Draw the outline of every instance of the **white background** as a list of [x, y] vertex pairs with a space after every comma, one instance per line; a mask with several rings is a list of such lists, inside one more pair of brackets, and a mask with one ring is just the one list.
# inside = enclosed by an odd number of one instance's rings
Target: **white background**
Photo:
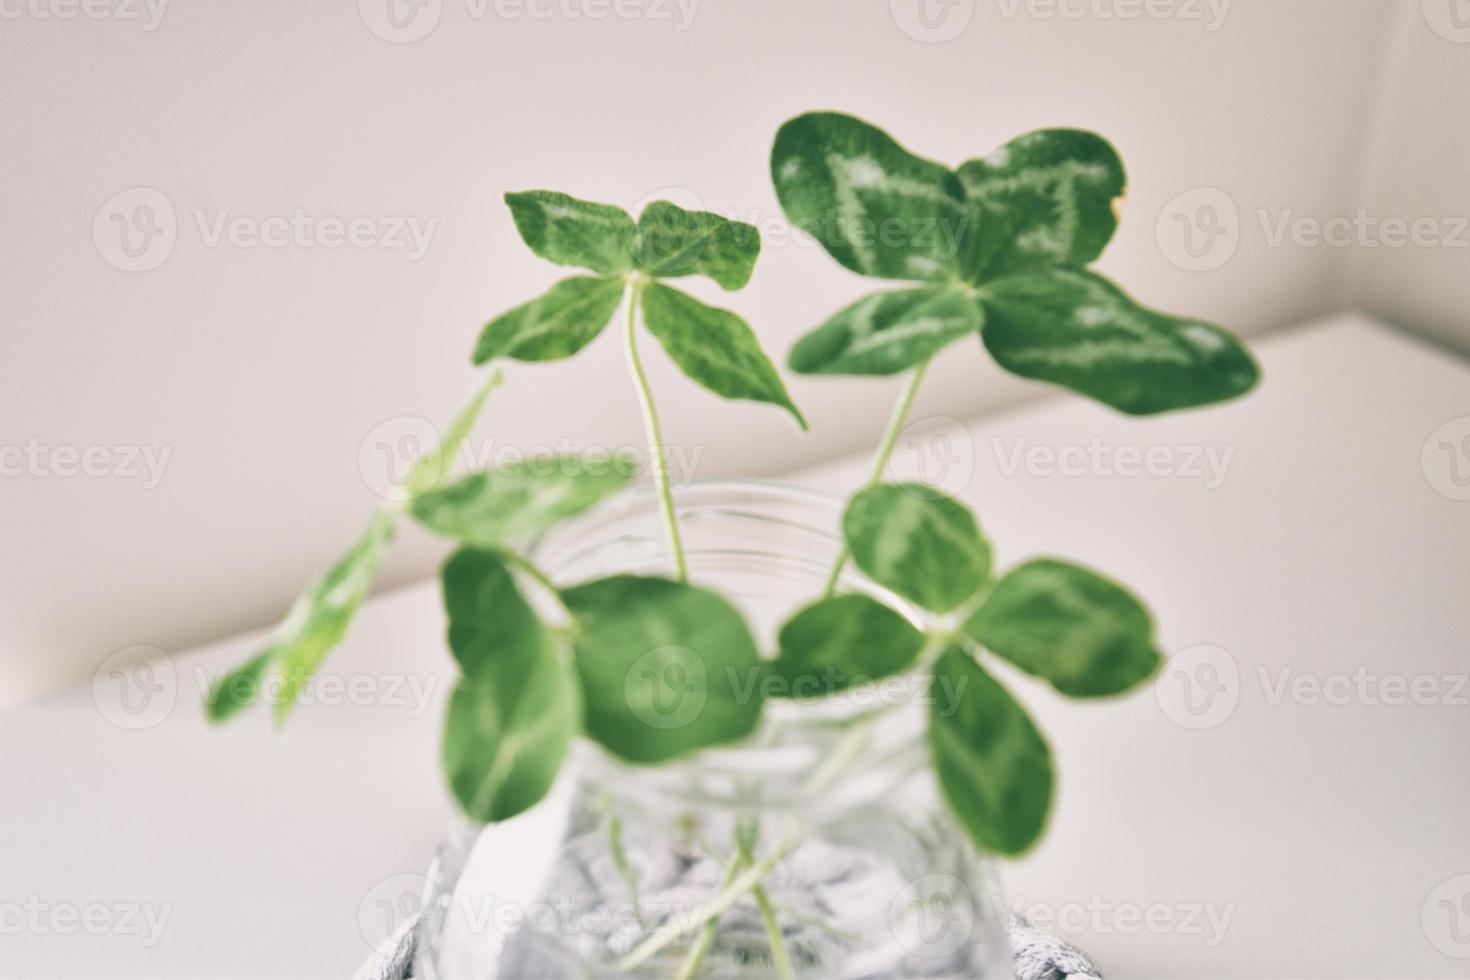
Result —
[[[405, 415], [444, 420], [474, 380], [466, 355], [485, 318], [542, 290], [563, 273], [524, 250], [499, 199], [505, 191], [544, 186], [629, 206], [662, 191], [761, 223], [769, 244], [749, 288], [733, 297], [694, 287], [745, 314], [773, 352], [869, 287], [816, 249], [783, 242], [765, 160], [776, 126], [806, 108], [844, 108], [887, 127], [916, 152], [955, 164], [1033, 127], [1077, 124], [1104, 132], [1120, 147], [1133, 179], [1119, 235], [1101, 264], [1142, 300], [1255, 334], [1334, 309], [1358, 305], [1460, 350], [1468, 349], [1463, 250], [1270, 244], [1258, 215], [1449, 217], [1470, 211], [1464, 175], [1470, 155], [1470, 32], [1457, 30], [1451, 0], [1234, 0], [1219, 21], [1207, 2], [1149, 5], [1175, 15], [1124, 19], [1129, 0], [1063, 0], [1068, 17], [1046, 4], [958, 0], [932, 6], [934, 29], [918, 29], [909, 0], [706, 0], [633, 4], [645, 17], [592, 19], [582, 5], [525, 8], [429, 0], [422, 39], [400, 44], [377, 3], [197, 0], [92, 8], [139, 19], [97, 18], [64, 0], [0, 2], [0, 216], [0, 447], [106, 447], [112, 470], [128, 469], [120, 447], [170, 454], [156, 487], [144, 475], [66, 476], [44, 464], [0, 480], [0, 705], [87, 679], [107, 656], [139, 645], [169, 651], [275, 619], [298, 587], [340, 549], [373, 504], [375, 427]], [[655, 354], [652, 372], [669, 431], [702, 476], [774, 473], [870, 444], [891, 399], [891, 383], [794, 381], [814, 432], [804, 438], [774, 409], [724, 404], [680, 378]], [[607, 336], [574, 363], [516, 370], [489, 410], [481, 436], [524, 447], [639, 445], [640, 425], [616, 344]], [[396, 249], [210, 246], [198, 222], [292, 214], [410, 218], [434, 230], [420, 259]], [[962, 343], [934, 371], [918, 410], [961, 418], [1046, 392], [1005, 376]], [[151, 269], [123, 272], [112, 214], [135, 215], [138, 188], [155, 188], [173, 211], [173, 251]], [[1234, 208], [1238, 248], [1207, 254], [1200, 272], [1167, 234], [1175, 214], [1200, 219], [1198, 188], [1217, 188]], [[434, 541], [406, 536], [384, 580], [390, 586], [427, 575], [441, 553]]]

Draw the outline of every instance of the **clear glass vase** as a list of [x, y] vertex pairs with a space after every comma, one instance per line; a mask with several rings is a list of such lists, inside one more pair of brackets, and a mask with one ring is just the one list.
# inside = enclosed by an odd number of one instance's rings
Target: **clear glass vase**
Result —
[[[655, 768], [629, 766], [584, 742], [545, 802], [514, 819], [488, 828], [456, 823], [430, 872], [415, 976], [459, 980], [555, 980], [586, 978], [979, 978], [1011, 976], [1010, 948], [993, 864], [976, 853], [946, 811], [928, 765], [924, 728], [929, 692], [909, 678], [814, 702], [768, 701], [760, 729], [749, 740]], [[740, 607], [766, 650], [789, 614], [819, 594], [838, 551], [839, 502], [799, 488], [763, 483], [704, 483], [679, 490], [677, 504], [691, 581], [718, 590]], [[642, 488], [619, 496], [541, 543], [536, 559], [561, 584], [618, 573], [671, 573], [656, 496]], [[652, 723], [675, 725], [692, 708], [675, 697]], [[841, 586], [870, 591], [904, 608], [852, 570]]]

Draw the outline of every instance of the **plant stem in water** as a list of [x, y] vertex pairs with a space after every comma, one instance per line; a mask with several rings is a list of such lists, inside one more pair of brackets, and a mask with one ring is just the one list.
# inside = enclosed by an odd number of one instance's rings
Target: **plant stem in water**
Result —
[[621, 960], [615, 968], [619, 972], [628, 972], [635, 969], [684, 936], [716, 919], [763, 881], [779, 863], [799, 845], [804, 829], [798, 822], [790, 831], [769, 853], [740, 873], [712, 899], [698, 907], [692, 916], [677, 916], [667, 925], [656, 931]]
[[[866, 489], [880, 483], [893, 452], [929, 363], [926, 359], [917, 366], [904, 388], [890, 418], [887, 428], [876, 452], [867, 482], [859, 489]], [[822, 597], [831, 597], [835, 592], [838, 581], [849, 557], [845, 543], [827, 577]]]
[[653, 469], [653, 477], [659, 493], [661, 510], [677, 576], [681, 582], [688, 579], [687, 567], [676, 516], [660, 425], [653, 401], [652, 392], [638, 354], [636, 340], [636, 316], [643, 286], [642, 278], [633, 278], [630, 292], [625, 337], [625, 345], [627, 361], [640, 398]]

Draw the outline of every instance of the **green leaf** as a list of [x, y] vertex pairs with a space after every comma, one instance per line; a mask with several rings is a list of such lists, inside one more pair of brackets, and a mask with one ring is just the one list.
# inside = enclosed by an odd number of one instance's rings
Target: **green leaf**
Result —
[[1050, 806], [1054, 780], [1049, 748], [1027, 714], [1004, 689], [966, 653], [951, 647], [937, 663], [931, 701], [930, 734], [934, 763], [943, 793], [968, 834], [979, 847], [1010, 856], [1022, 853], [1041, 836]]
[[277, 630], [269, 647], [260, 655], [278, 664], [284, 682], [280, 699], [274, 706], [274, 715], [279, 725], [289, 713], [297, 696], [331, 650], [341, 642], [356, 612], [372, 583], [392, 536], [394, 519], [389, 511], [378, 511], [354, 545], [326, 574], [301, 595]]
[[813, 235], [840, 264], [862, 275], [901, 280], [942, 280], [957, 275], [960, 245], [967, 227], [963, 190], [956, 176], [946, 166], [912, 155], [882, 130], [854, 117], [822, 111], [799, 116], [783, 125], [776, 136], [771, 159], [771, 174], [782, 206], [791, 223]]
[[980, 328], [982, 320], [981, 309], [974, 299], [951, 287], [921, 287], [869, 295], [845, 308], [798, 341], [788, 357], [791, 369], [801, 374], [886, 375], [896, 373], [921, 364], [951, 342]]
[[599, 458], [583, 455], [564, 455], [545, 458], [531, 457], [472, 474], [414, 501], [412, 515], [432, 530], [478, 548], [495, 549], [512, 543], [532, 540], [558, 523], [580, 513], [629, 483], [637, 471], [634, 463], [625, 457], [613, 455]]
[[577, 731], [580, 708], [575, 676], [564, 652], [521, 593], [506, 559], [492, 552], [465, 549], [456, 553], [445, 565], [442, 576], [450, 648], [465, 674], [451, 698], [443, 745], [444, 767], [456, 799], [470, 817], [487, 822], [508, 819], [538, 802], [549, 789]]
[[1074, 697], [1103, 697], [1123, 692], [1151, 676], [1162, 662], [1153, 642], [1153, 626], [1147, 611], [1133, 595], [1117, 584], [1089, 570], [1056, 560], [1040, 559], [1026, 563], [1005, 575], [965, 626], [969, 635], [994, 653], [1027, 672], [1050, 681], [1061, 693]]
[[991, 550], [967, 507], [927, 486], [916, 484], [887, 484], [870, 487], [851, 498], [843, 518], [844, 537], [855, 562], [873, 581], [935, 613], [954, 609], [976, 594], [984, 583], [991, 567]]
[[444, 769], [456, 801], [470, 818], [485, 822], [504, 821], [534, 806], [549, 790], [577, 732], [579, 705], [575, 679], [554, 638], [542, 630], [525, 656], [485, 662], [475, 674], [461, 679], [452, 695], [446, 719], [442, 753]]
[[580, 200], [560, 192], [534, 190], [506, 194], [505, 199], [521, 237], [536, 255], [560, 265], [586, 268], [604, 275], [618, 275], [633, 268], [636, 244], [636, 227], [631, 217], [619, 207]]
[[488, 395], [503, 379], [496, 369], [464, 408], [457, 414], [435, 448], [421, 455], [414, 465], [403, 485], [403, 496], [411, 500], [441, 485], [454, 468], [455, 458], [478, 418]]
[[655, 201], [646, 206], [638, 220], [638, 267], [654, 277], [706, 275], [727, 290], [739, 289], [748, 282], [760, 250], [759, 232], [753, 225], [728, 219], [711, 212], [686, 210], [668, 201]]
[[966, 192], [969, 221], [964, 260], [965, 277], [975, 282], [1053, 266], [1081, 267], [1099, 257], [1118, 225], [1113, 203], [1125, 192], [1126, 178], [1122, 162], [1108, 141], [1090, 132], [1054, 128], [1030, 133], [1010, 142], [985, 158], [965, 162], [956, 172]]
[[847, 688], [900, 673], [913, 665], [924, 644], [924, 635], [903, 616], [866, 594], [849, 594], [822, 599], [803, 608], [780, 629], [778, 657], [767, 666], [770, 673], [782, 680], [787, 697], [807, 698], [835, 693]]
[[542, 651], [546, 629], [533, 609], [523, 596], [505, 559], [497, 553], [473, 549], [460, 549], [446, 562], [441, 573], [444, 601], [449, 623], [448, 638], [450, 649], [465, 675], [475, 676], [483, 670], [503, 666], [528, 666]]
[[652, 577], [615, 576], [568, 589], [562, 597], [578, 621], [574, 642], [585, 707], [586, 732], [616, 754], [635, 763], [656, 764], [702, 747], [741, 739], [755, 728], [762, 706], [759, 680], [761, 664], [755, 641], [739, 612], [717, 593], [674, 581]]
[[251, 705], [259, 698], [261, 681], [273, 658], [271, 651], [267, 650], [226, 674], [212, 685], [206, 697], [205, 709], [208, 720], [214, 723], [224, 722]]
[[804, 430], [806, 422], [790, 397], [776, 369], [761, 348], [754, 332], [741, 318], [729, 311], [711, 307], [676, 289], [654, 282], [643, 288], [642, 307], [645, 324], [685, 375], [721, 397], [770, 403], [787, 409]]
[[1249, 353], [1232, 335], [1215, 326], [1195, 320], [1176, 318], [1141, 307], [1105, 278], [1081, 270], [1055, 269], [1001, 280], [987, 285], [982, 294], [986, 312], [983, 342], [998, 363], [1015, 374], [1068, 387], [1128, 414], [1143, 415], [1225, 401], [1249, 391], [1257, 382], [1258, 370]]
[[557, 283], [536, 299], [507, 311], [487, 324], [480, 335], [473, 357], [473, 364], [482, 364], [500, 356], [530, 362], [564, 359], [576, 354], [599, 334], [615, 313], [623, 295], [625, 284], [620, 278], [572, 277]]

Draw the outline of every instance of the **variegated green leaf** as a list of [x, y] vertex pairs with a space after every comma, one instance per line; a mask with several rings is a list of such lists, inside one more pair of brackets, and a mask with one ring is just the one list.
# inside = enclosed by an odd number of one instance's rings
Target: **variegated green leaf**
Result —
[[625, 285], [621, 278], [573, 277], [558, 282], [546, 293], [495, 318], [483, 329], [472, 358], [477, 366], [498, 357], [507, 357], [522, 361], [548, 361], [571, 357], [596, 338], [617, 310]]
[[912, 666], [924, 644], [924, 635], [905, 617], [866, 594], [850, 594], [823, 598], [803, 608], [782, 626], [778, 640], [778, 657], [767, 666], [771, 674], [783, 680], [783, 695], [794, 698], [809, 698], [833, 694], [851, 687], [897, 674]]
[[979, 329], [982, 321], [981, 309], [975, 299], [954, 287], [933, 286], [870, 294], [842, 310], [798, 341], [789, 354], [790, 369], [802, 374], [889, 375], [923, 363], [948, 344]]
[[865, 489], [850, 500], [843, 518], [844, 538], [855, 562], [873, 581], [933, 612], [949, 612], [976, 594], [983, 585], [991, 567], [991, 551], [972, 514], [965, 506], [929, 487], [918, 484], [883, 484]]
[[963, 191], [956, 176], [946, 167], [911, 154], [881, 130], [855, 117], [822, 111], [795, 117], [780, 128], [772, 151], [771, 172], [781, 205], [792, 224], [813, 235], [840, 264], [863, 275], [900, 280], [943, 280], [957, 275], [959, 247], [967, 225]]
[[1126, 178], [1122, 162], [1108, 141], [1087, 131], [1057, 129], [1037, 131], [1020, 137], [985, 157], [965, 163], [956, 171], [966, 193], [969, 221], [962, 268], [967, 279], [978, 282], [1051, 266], [1082, 267], [1100, 256], [1118, 226], [1113, 202], [1125, 192]]
[[402, 487], [401, 496], [410, 501], [440, 486], [453, 471], [456, 457], [478, 418], [489, 392], [503, 380], [497, 369], [479, 389], [471, 400], [455, 417], [434, 448], [422, 454], [416, 461]]
[[671, 358], [688, 377], [722, 397], [765, 402], [786, 408], [804, 430], [806, 424], [774, 366], [761, 348], [753, 331], [741, 318], [729, 311], [711, 307], [676, 289], [654, 282], [643, 288], [642, 307], [645, 324]]
[[1252, 389], [1259, 373], [1249, 353], [1229, 332], [1204, 322], [1165, 315], [1140, 306], [1109, 281], [1088, 271], [1057, 268], [1004, 279], [986, 285], [981, 292], [985, 310], [984, 344], [998, 363], [1018, 376], [1058, 383], [1129, 414], [1144, 415], [1225, 401]]
[[447, 562], [442, 574], [450, 647], [465, 674], [451, 697], [443, 740], [443, 763], [452, 792], [466, 814], [485, 823], [508, 819], [534, 806], [550, 788], [579, 727], [580, 704], [577, 680], [562, 640], [546, 628], [521, 593], [504, 558], [487, 551], [461, 550]]
[[528, 664], [539, 655], [545, 630], [540, 619], [521, 593], [507, 560], [495, 551], [462, 548], [453, 554], [441, 571], [443, 599], [448, 621], [448, 641], [452, 653], [466, 675], [475, 675], [498, 664]]
[[499, 465], [492, 470], [476, 472], [414, 501], [412, 514], [428, 528], [476, 547], [492, 549], [532, 540], [561, 521], [581, 513], [606, 496], [626, 486], [637, 472], [633, 462], [621, 456], [561, 455], [550, 457], [535, 457]]
[[564, 193], [542, 190], [507, 193], [505, 199], [521, 237], [535, 254], [559, 265], [581, 267], [606, 275], [620, 274], [634, 267], [636, 239], [636, 227], [631, 217], [619, 207], [576, 199]]
[[206, 696], [205, 707], [207, 720], [217, 723], [226, 721], [255, 702], [259, 698], [261, 681], [273, 662], [273, 652], [267, 649], [240, 666], [232, 670], [212, 684]]
[[1061, 693], [1074, 697], [1102, 697], [1124, 692], [1154, 674], [1162, 660], [1153, 643], [1153, 625], [1143, 605], [1123, 587], [1087, 569], [1055, 559], [1032, 560], [1006, 574], [965, 626], [967, 633], [988, 649], [1031, 674], [1050, 681]]
[[354, 546], [325, 575], [302, 594], [278, 628], [264, 654], [277, 665], [283, 682], [279, 701], [273, 706], [277, 723], [283, 721], [295, 703], [297, 696], [331, 650], [341, 642], [355, 613], [373, 582], [393, 532], [393, 518], [388, 511], [378, 511]]
[[706, 275], [728, 291], [743, 287], [749, 279], [760, 250], [760, 235], [753, 225], [731, 220], [711, 212], [686, 210], [668, 201], [656, 201], [646, 206], [638, 220], [638, 267], [655, 278]]
[[935, 767], [945, 798], [974, 843], [983, 849], [1007, 855], [1022, 853], [1041, 836], [1051, 804], [1054, 776], [1049, 747], [1024, 709], [970, 655], [951, 647], [936, 665], [931, 696], [930, 738]]
[[635, 763], [655, 764], [703, 747], [739, 739], [754, 730], [761, 712], [760, 659], [755, 641], [739, 612], [721, 595], [680, 582], [657, 578], [622, 575], [587, 583], [565, 591], [562, 598], [576, 618], [576, 666], [582, 683], [587, 733], [616, 754]]

